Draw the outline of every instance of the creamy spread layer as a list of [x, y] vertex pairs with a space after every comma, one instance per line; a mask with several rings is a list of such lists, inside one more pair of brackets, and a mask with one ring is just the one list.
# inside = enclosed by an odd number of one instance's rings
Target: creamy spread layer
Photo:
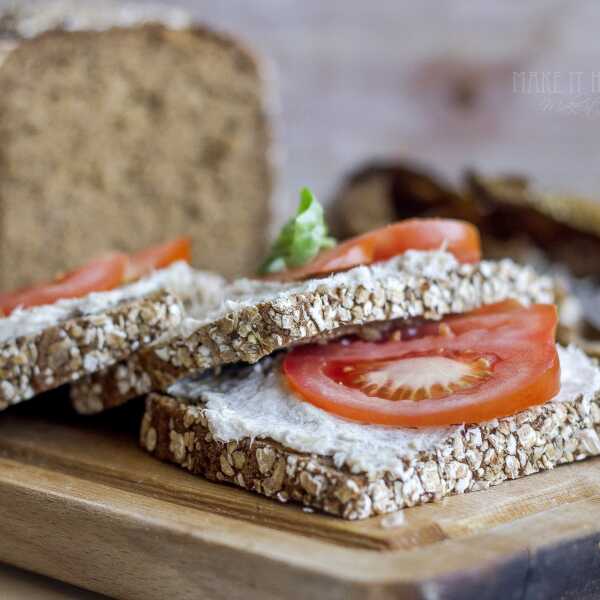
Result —
[[[179, 381], [168, 390], [170, 394], [187, 400], [204, 404], [209, 427], [215, 438], [224, 441], [239, 440], [243, 438], [270, 438], [296, 451], [332, 456], [336, 465], [347, 464], [352, 470], [369, 472], [394, 471], [400, 466], [399, 458], [431, 449], [459, 430], [461, 426], [419, 429], [383, 427], [352, 422], [328, 413], [302, 400], [289, 389], [279, 367], [279, 359], [267, 359], [253, 366], [224, 374], [219, 377], [189, 378]], [[551, 402], [569, 401], [581, 395], [589, 400], [600, 391], [600, 370], [592, 360], [575, 347], [565, 348], [558, 346], [561, 368], [561, 391]]]
[[200, 295], [205, 298], [218, 295], [223, 286], [224, 280], [217, 275], [195, 270], [186, 263], [179, 261], [166, 268], [158, 270], [134, 283], [109, 291], [91, 293], [81, 298], [59, 300], [53, 304], [26, 309], [17, 309], [7, 317], [0, 319], [0, 342], [20, 336], [33, 335], [70, 318], [98, 313], [109, 309], [126, 300], [131, 300], [143, 297], [163, 289], [170, 291], [184, 299], [190, 299], [193, 304], [199, 304], [198, 299], [191, 296]]

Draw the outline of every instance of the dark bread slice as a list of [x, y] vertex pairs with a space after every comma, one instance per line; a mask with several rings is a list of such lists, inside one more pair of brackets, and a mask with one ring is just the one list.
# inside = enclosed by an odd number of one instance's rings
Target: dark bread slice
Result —
[[[103, 311], [90, 314], [78, 314], [76, 307], [71, 317], [48, 326], [34, 333], [12, 337], [0, 342], [0, 410], [28, 399], [41, 392], [52, 389], [109, 366], [147, 345], [154, 343], [180, 324], [183, 317], [183, 308], [178, 297], [167, 291], [156, 291], [142, 298], [126, 299]], [[36, 311], [32, 308], [27, 314]]]
[[[481, 227], [488, 256], [503, 256], [510, 255], [527, 260], [532, 247], [543, 254], [548, 261], [566, 265], [574, 276], [600, 276], [600, 266], [596, 258], [600, 252], [600, 205], [594, 200], [573, 195], [550, 193], [535, 186], [524, 176], [485, 177], [471, 170], [465, 177], [465, 192], [476, 202], [482, 215]], [[519, 222], [519, 227], [515, 229], [515, 222]]]
[[[131, 359], [76, 382], [71, 388], [71, 397], [77, 411], [89, 414], [120, 404], [140, 394], [163, 389], [178, 379], [191, 373], [238, 362], [253, 363], [276, 351], [298, 343], [347, 334], [349, 328], [399, 319], [422, 318], [440, 320], [445, 314], [466, 312], [482, 305], [513, 298], [526, 302], [553, 302], [553, 283], [547, 278], [539, 278], [532, 270], [507, 261], [460, 265], [447, 253], [426, 253], [411, 253], [388, 262], [297, 284], [248, 284], [253, 292], [234, 303], [225, 301], [222, 307], [201, 321], [183, 322], [184, 334], [174, 337], [165, 344], [139, 353]], [[230, 295], [225, 289], [224, 299]]]
[[200, 26], [178, 30], [156, 25], [98, 31], [51, 31], [30, 39], [19, 40], [0, 65], [0, 290], [45, 279], [108, 249], [132, 251], [186, 233], [194, 240], [194, 264], [232, 275], [252, 272], [264, 253], [271, 191], [270, 142], [262, 76], [254, 56], [234, 39]]
[[[584, 394], [576, 391], [562, 400], [534, 407], [510, 417], [458, 427], [415, 453], [398, 452], [393, 469], [367, 472], [338, 461], [335, 456], [302, 452], [285, 446], [261, 434], [221, 441], [215, 437], [212, 425], [216, 408], [208, 412], [201, 401], [189, 401], [167, 395], [152, 394], [148, 397], [140, 435], [140, 445], [159, 459], [177, 464], [196, 475], [236, 485], [283, 502], [292, 501], [348, 519], [361, 519], [440, 499], [446, 496], [485, 489], [490, 486], [600, 454], [600, 374], [591, 359], [587, 360], [586, 369], [594, 369], [594, 390]], [[229, 410], [225, 418], [232, 419]]]

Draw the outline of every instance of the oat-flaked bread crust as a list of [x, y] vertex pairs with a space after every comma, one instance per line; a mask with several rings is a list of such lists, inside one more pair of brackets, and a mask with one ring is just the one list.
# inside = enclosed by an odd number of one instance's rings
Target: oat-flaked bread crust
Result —
[[143, 345], [152, 344], [179, 324], [183, 317], [183, 309], [178, 298], [167, 291], [158, 291], [143, 298], [126, 300], [100, 313], [72, 317], [37, 333], [13, 338], [0, 343], [0, 410], [28, 399], [39, 393], [77, 379], [88, 373], [105, 368], [137, 351]]
[[194, 474], [213, 480], [230, 483], [284, 502], [291, 501], [351, 520], [361, 519], [440, 499], [446, 496], [486, 489], [490, 486], [600, 454], [600, 392], [591, 400], [577, 397], [567, 402], [550, 402], [509, 417], [483, 424], [466, 426], [430, 451], [400, 460], [398, 475], [387, 472], [371, 475], [352, 472], [346, 467], [337, 468], [330, 457], [300, 453], [268, 439], [244, 438], [238, 441], [221, 442], [212, 436], [203, 408], [165, 395], [151, 394], [147, 399], [140, 435], [141, 446], [159, 459], [175, 463]]
[[412, 263], [410, 257], [401, 257], [387, 270], [362, 267], [364, 276], [354, 279], [343, 274], [335, 275], [318, 282], [309, 281], [278, 295], [225, 312], [196, 329], [187, 337], [175, 337], [165, 344], [137, 354], [133, 360], [119, 363], [103, 373], [98, 373], [81, 380], [71, 387], [71, 398], [78, 412], [90, 414], [122, 403], [138, 395], [167, 388], [173, 382], [189, 373], [238, 362], [253, 363], [277, 350], [318, 337], [342, 335], [352, 326], [417, 317], [437, 320], [450, 313], [462, 313], [482, 305], [513, 298], [526, 302], [551, 302], [553, 298], [552, 282], [547, 278], [536, 276], [532, 270], [507, 261], [460, 265], [448, 272], [437, 276], [427, 271], [436, 259], [437, 253], [431, 253], [422, 262]]

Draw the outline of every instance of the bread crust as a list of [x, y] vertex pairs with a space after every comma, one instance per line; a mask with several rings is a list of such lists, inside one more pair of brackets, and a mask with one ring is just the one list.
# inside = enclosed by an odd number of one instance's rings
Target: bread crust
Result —
[[497, 484], [600, 454], [600, 390], [591, 400], [578, 396], [567, 402], [549, 402], [509, 417], [480, 424], [467, 425], [430, 451], [400, 458], [396, 473], [384, 472], [376, 474], [354, 473], [345, 466], [337, 468], [330, 457], [297, 452], [269, 439], [244, 439], [224, 442], [213, 438], [203, 407], [165, 395], [153, 394], [148, 396], [140, 433], [140, 445], [158, 459], [174, 463], [196, 475], [238, 486], [282, 502], [290, 501], [350, 520], [362, 519], [441, 499], [446, 496], [481, 490]]
[[224, 313], [197, 328], [186, 337], [177, 337], [162, 345], [140, 353], [131, 361], [119, 363], [106, 371], [82, 379], [71, 387], [71, 397], [76, 410], [89, 414], [104, 408], [121, 404], [134, 397], [155, 390], [163, 390], [178, 379], [190, 373], [237, 362], [254, 363], [278, 350], [317, 339], [344, 335], [350, 327], [416, 317], [437, 320], [450, 313], [462, 313], [482, 305], [513, 298], [526, 302], [553, 302], [553, 287], [550, 279], [536, 276], [531, 269], [519, 266], [510, 261], [486, 262], [470, 265], [458, 265], [447, 273], [437, 276], [427, 274], [435, 261], [436, 253], [431, 253], [421, 262], [413, 265], [408, 257], [400, 257], [388, 271], [368, 268], [363, 278], [350, 279], [341, 274], [324, 279], [316, 286], [310, 281], [300, 285], [293, 293], [274, 294], [271, 298]]
[[179, 300], [175, 295], [165, 291], [159, 291], [142, 298], [122, 301], [113, 307], [99, 313], [77, 316], [65, 320], [38, 333], [10, 339], [0, 344], [0, 410], [28, 399], [39, 393], [76, 380], [88, 373], [103, 369], [128, 356], [142, 347], [154, 343], [180, 323], [183, 317], [183, 309]]

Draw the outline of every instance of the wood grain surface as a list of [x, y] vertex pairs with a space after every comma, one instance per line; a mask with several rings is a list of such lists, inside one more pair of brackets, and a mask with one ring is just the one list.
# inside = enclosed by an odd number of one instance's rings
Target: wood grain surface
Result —
[[26, 599], [45, 600], [106, 600], [106, 596], [64, 583], [5, 564], [0, 564], [0, 588], [2, 600], [22, 600]]
[[600, 592], [600, 461], [592, 460], [504, 484], [491, 490], [464, 495], [404, 511], [404, 521], [389, 529], [383, 526], [385, 517], [352, 523], [279, 504], [244, 491], [195, 478], [173, 466], [156, 462], [136, 446], [136, 431], [141, 405], [128, 406], [91, 420], [73, 415], [64, 400], [55, 393], [8, 411], [0, 421], [0, 530], [0, 560], [89, 589], [120, 598], [163, 598], [173, 594], [180, 598], [314, 598], [434, 598], [534, 598], [591, 597]]

